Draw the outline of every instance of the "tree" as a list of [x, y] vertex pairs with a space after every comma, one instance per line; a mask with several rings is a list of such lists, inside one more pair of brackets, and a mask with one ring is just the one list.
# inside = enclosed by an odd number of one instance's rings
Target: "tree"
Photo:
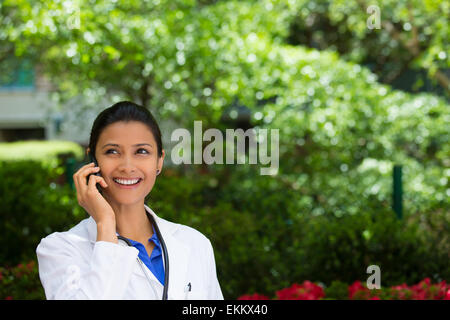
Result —
[[[293, 21], [289, 39], [290, 43], [304, 45], [322, 50], [333, 50], [339, 52], [344, 59], [368, 66], [379, 78], [380, 82], [393, 85], [399, 88], [414, 91], [427, 89], [424, 85], [426, 81], [434, 83], [436, 87], [435, 91], [449, 97], [450, 83], [448, 70], [450, 65], [448, 40], [449, 36], [448, 22], [450, 9], [448, 1], [426, 1], [414, 0], [394, 1], [390, 0], [374, 1], [359, 0], [350, 2], [341, 0], [323, 0], [314, 2], [303, 1], [298, 10], [297, 16]], [[367, 13], [370, 5], [374, 5], [379, 9], [380, 17], [380, 29], [371, 29], [366, 26], [371, 12]], [[411, 74], [415, 82], [410, 83]], [[415, 70], [416, 74], [410, 72]]]

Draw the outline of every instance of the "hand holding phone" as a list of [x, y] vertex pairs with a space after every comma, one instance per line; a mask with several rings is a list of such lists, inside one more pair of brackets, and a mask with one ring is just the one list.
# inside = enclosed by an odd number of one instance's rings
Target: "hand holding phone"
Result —
[[[99, 167], [97, 162], [94, 156], [90, 153], [89, 152], [90, 161], [93, 162], [95, 167]], [[100, 171], [94, 173], [92, 173], [87, 176], [86, 180], [86, 184], [89, 184], [89, 179], [91, 175], [95, 175], [96, 176], [101, 177]], [[97, 189], [98, 190], [100, 194], [102, 194], [102, 190], [101, 186], [97, 181], [96, 185]]]
[[93, 158], [94, 161], [85, 165], [78, 170], [73, 176], [77, 192], [77, 199], [79, 204], [93, 217], [97, 224], [100, 222], [106, 222], [108, 225], [115, 224], [115, 215], [113, 209], [100, 192], [101, 192], [102, 188], [107, 188], [108, 186], [106, 182], [100, 174], [100, 168], [94, 165], [95, 158]]

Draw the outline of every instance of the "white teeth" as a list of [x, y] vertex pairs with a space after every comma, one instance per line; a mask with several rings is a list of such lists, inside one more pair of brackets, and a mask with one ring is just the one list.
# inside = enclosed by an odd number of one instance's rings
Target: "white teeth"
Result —
[[136, 184], [140, 179], [127, 180], [117, 179], [112, 179], [115, 181], [119, 183], [119, 184], [128, 185]]

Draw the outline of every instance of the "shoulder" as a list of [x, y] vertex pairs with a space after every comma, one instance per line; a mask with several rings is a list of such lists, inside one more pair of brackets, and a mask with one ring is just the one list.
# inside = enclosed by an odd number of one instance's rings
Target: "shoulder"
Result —
[[[176, 224], [175, 230], [172, 235], [178, 240], [190, 247], [198, 248], [202, 248], [209, 249], [211, 246], [211, 242], [203, 233], [196, 229], [192, 227], [182, 224]], [[169, 222], [171, 225], [175, 223]]]
[[180, 223], [176, 223], [168, 220], [162, 217], [157, 215], [151, 208], [145, 205], [146, 210], [156, 218], [156, 222], [161, 229], [162, 236], [169, 235], [184, 244], [190, 247], [200, 248], [204, 246], [211, 246], [209, 239], [201, 232], [194, 228]]
[[178, 230], [177, 231], [176, 236], [177, 236], [182, 239], [187, 241], [196, 243], [200, 244], [204, 244], [209, 243], [209, 239], [202, 233], [196, 229], [192, 227], [185, 225], [180, 225]]
[[91, 223], [88, 217], [70, 229], [66, 231], [60, 232], [54, 232], [41, 239], [41, 240], [37, 247], [37, 251], [46, 248], [56, 248], [60, 249], [62, 248], [66, 249], [69, 247], [77, 247], [78, 245], [89, 244], [90, 242], [90, 236], [89, 227]]

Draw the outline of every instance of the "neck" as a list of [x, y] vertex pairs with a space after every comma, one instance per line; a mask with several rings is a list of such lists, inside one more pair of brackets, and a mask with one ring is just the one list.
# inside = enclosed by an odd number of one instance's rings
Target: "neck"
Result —
[[147, 216], [143, 201], [138, 203], [127, 205], [119, 204], [115, 203], [111, 203], [111, 207], [112, 207], [115, 213], [116, 223], [116, 230], [118, 234], [126, 238], [141, 242], [145, 244], [148, 240], [153, 234], [152, 226]]

